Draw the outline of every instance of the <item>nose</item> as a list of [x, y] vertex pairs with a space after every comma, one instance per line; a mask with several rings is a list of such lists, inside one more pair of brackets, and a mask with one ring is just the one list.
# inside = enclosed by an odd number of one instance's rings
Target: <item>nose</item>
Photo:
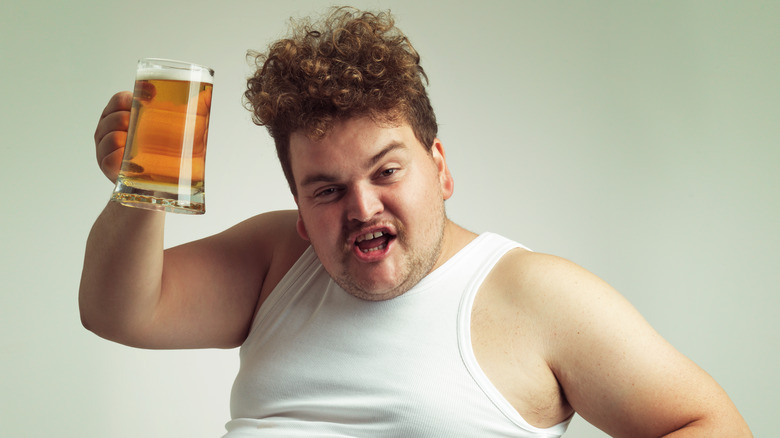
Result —
[[380, 194], [377, 188], [360, 185], [356, 185], [346, 194], [347, 202], [347, 219], [351, 221], [368, 222], [377, 215], [383, 212], [384, 209]]

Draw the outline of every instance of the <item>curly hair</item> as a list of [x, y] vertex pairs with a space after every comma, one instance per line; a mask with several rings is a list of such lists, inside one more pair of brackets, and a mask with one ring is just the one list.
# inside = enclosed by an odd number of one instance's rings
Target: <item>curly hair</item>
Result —
[[250, 52], [248, 56], [253, 57], [257, 69], [247, 82], [247, 90], [244, 94], [246, 107], [253, 112], [253, 122], [267, 128], [275, 143], [278, 156], [292, 193], [296, 195], [289, 154], [289, 141], [291, 133], [299, 131], [315, 140], [323, 138], [336, 122], [355, 117], [369, 116], [379, 123], [397, 124], [407, 122], [417, 138], [429, 151], [437, 134], [436, 119], [425, 88], [429, 80], [420, 64], [420, 57], [407, 38], [394, 24], [394, 20], [389, 12], [376, 14], [343, 7], [336, 8], [320, 23], [313, 24], [306, 20], [296, 22], [292, 20], [292, 36], [271, 44], [267, 53]]

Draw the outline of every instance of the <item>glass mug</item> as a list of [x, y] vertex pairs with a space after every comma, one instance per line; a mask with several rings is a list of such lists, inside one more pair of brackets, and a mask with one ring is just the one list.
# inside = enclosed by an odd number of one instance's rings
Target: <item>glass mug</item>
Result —
[[138, 60], [128, 134], [123, 159], [113, 194], [112, 200], [128, 206], [178, 213], [195, 214], [205, 214], [204, 179], [205, 157], [212, 93], [214, 71], [207, 67], [179, 61], [150, 58]]

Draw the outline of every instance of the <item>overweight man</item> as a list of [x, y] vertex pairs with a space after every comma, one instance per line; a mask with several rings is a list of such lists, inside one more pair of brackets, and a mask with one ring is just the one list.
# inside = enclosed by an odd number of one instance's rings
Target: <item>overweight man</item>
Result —
[[[257, 66], [244, 96], [257, 124], [269, 129], [298, 210], [265, 212], [210, 237], [164, 250], [164, 213], [133, 208], [110, 201], [94, 224], [88, 239], [79, 297], [83, 325], [100, 336], [130, 346], [155, 349], [240, 347], [240, 369], [233, 388], [226, 438], [275, 437], [561, 437], [574, 413], [614, 437], [748, 437], [752, 434], [730, 399], [713, 379], [659, 336], [626, 300], [602, 280], [567, 260], [534, 252], [498, 234], [468, 231], [447, 218], [444, 205], [455, 189], [426, 89], [427, 77], [409, 40], [395, 27], [392, 16], [339, 7], [318, 22], [300, 21], [288, 36], [257, 55]], [[132, 95], [126, 91], [112, 96], [95, 131], [97, 161], [108, 179], [116, 181], [126, 139]]]

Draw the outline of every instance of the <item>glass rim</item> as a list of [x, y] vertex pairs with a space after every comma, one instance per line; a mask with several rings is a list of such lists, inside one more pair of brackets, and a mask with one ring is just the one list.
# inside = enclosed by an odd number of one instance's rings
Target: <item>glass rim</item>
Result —
[[148, 58], [141, 58], [137, 61], [139, 65], [144, 62], [149, 63], [163, 67], [184, 69], [191, 70], [206, 70], [212, 77], [214, 74], [214, 69], [211, 68], [202, 64], [185, 61], [166, 58], [146, 57]]

